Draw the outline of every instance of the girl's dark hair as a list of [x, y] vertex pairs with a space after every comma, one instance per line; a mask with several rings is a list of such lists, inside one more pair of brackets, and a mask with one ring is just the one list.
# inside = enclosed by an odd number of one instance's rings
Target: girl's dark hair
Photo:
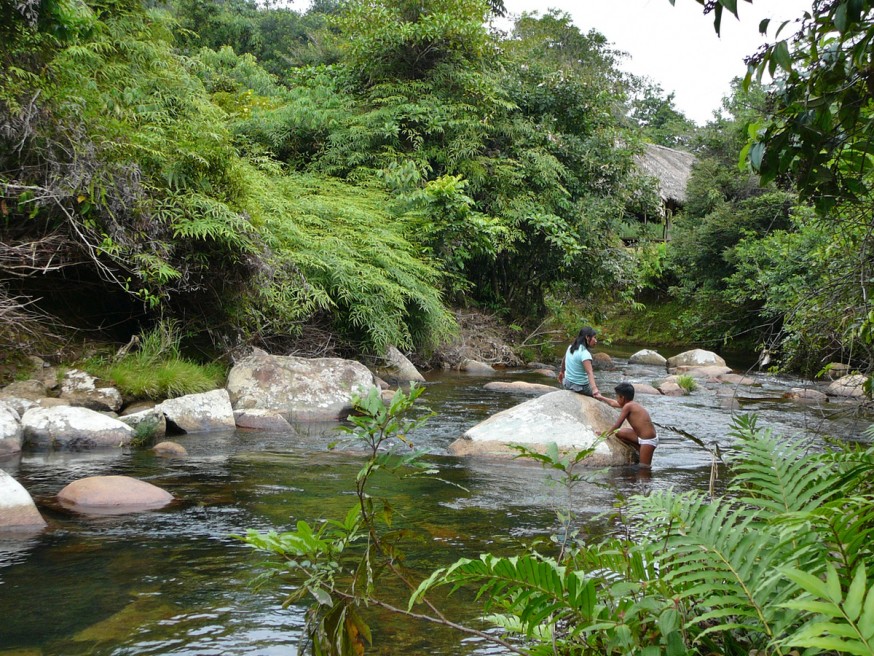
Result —
[[582, 328], [572, 344], [570, 348], [570, 353], [574, 353], [581, 345], [588, 349], [588, 338], [595, 337], [597, 332], [592, 328], [587, 326]]

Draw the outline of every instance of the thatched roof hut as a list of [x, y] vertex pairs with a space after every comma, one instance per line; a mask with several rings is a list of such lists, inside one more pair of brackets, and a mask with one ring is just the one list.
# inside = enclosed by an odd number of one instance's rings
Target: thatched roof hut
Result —
[[645, 152], [635, 158], [638, 166], [643, 173], [657, 179], [659, 183], [659, 192], [666, 210], [674, 211], [678, 207], [685, 203], [686, 195], [686, 186], [690, 177], [692, 167], [696, 159], [694, 155], [689, 153], [654, 144], [646, 144]]

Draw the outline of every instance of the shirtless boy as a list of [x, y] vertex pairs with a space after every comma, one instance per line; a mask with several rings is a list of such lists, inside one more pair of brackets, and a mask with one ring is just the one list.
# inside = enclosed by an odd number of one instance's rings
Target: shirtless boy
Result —
[[[654, 451], [660, 441], [648, 411], [638, 403], [633, 400], [635, 392], [634, 388], [630, 383], [624, 382], [615, 386], [616, 400], [609, 399], [600, 395], [595, 397], [614, 407], [622, 409], [620, 415], [610, 432], [615, 432], [617, 437], [634, 448], [639, 454], [639, 459], [641, 467], [650, 467]], [[626, 419], [632, 428], [619, 428]]]

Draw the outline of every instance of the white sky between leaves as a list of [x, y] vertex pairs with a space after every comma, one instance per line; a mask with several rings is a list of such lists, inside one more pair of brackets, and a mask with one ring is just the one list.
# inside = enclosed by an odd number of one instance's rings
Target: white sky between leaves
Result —
[[[769, 39], [758, 34], [758, 25], [763, 18], [772, 18], [767, 36], [772, 39], [775, 31], [783, 20], [800, 18], [811, 6], [811, 0], [754, 0], [753, 4], [740, 0], [738, 6], [739, 20], [727, 11], [723, 13], [721, 37], [717, 37], [713, 27], [713, 15], [704, 15], [701, 6], [693, 0], [677, 0], [673, 7], [668, 0], [517, 0], [505, 0], [505, 6], [512, 15], [545, 11], [552, 8], [568, 13], [577, 27], [585, 33], [593, 28], [604, 35], [615, 49], [629, 54], [620, 64], [621, 69], [660, 84], [666, 93], [675, 92], [675, 106], [700, 126], [710, 120], [721, 105], [722, 98], [730, 93], [731, 80], [746, 74], [744, 59]], [[790, 24], [780, 37], [784, 38], [795, 31]]]

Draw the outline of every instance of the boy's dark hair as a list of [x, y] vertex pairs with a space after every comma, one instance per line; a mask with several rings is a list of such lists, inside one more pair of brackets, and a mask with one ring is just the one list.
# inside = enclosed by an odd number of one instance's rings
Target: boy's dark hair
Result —
[[632, 384], [627, 382], [622, 382], [615, 386], [614, 390], [617, 395], [620, 395], [628, 401], [634, 400], [635, 390]]

